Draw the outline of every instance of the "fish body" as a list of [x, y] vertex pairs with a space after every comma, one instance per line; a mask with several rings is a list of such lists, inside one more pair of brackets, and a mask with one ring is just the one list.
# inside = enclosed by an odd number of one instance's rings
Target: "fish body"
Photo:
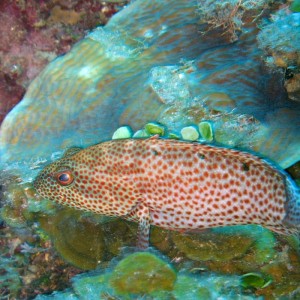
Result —
[[47, 166], [36, 178], [33, 184], [40, 195], [61, 204], [109, 216], [116, 216], [139, 223], [139, 247], [147, 247], [150, 225], [154, 225], [167, 229], [179, 231], [192, 231], [215, 227], [242, 224], [259, 224], [279, 233], [292, 234], [299, 231], [300, 207], [299, 192], [287, 174], [257, 156], [241, 151], [207, 145], [160, 138], [156, 136], [146, 139], [129, 139], [108, 141], [80, 150], [70, 150], [59, 160]]

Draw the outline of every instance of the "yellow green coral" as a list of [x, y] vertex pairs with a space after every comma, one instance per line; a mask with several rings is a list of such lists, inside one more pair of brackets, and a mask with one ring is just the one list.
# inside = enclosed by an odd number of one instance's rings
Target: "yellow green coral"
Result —
[[176, 273], [172, 267], [162, 260], [150, 253], [144, 252], [137, 252], [125, 258], [113, 269], [110, 280], [110, 284], [118, 293], [123, 294], [129, 293], [136, 294], [150, 294], [159, 291], [172, 291], [176, 278]]

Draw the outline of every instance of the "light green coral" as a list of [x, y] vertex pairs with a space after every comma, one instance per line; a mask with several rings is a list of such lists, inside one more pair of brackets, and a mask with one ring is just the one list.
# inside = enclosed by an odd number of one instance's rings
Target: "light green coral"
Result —
[[144, 129], [141, 129], [137, 131], [133, 134], [133, 138], [146, 138], [150, 136], [148, 132]]
[[168, 137], [169, 139], [173, 139], [178, 140], [180, 139], [180, 137], [177, 133], [171, 132], [169, 132]]
[[112, 137], [112, 139], [124, 139], [132, 137], [132, 131], [130, 127], [128, 126], [123, 126], [119, 128], [118, 128], [114, 133]]
[[194, 126], [188, 126], [181, 129], [181, 135], [183, 140], [191, 141], [195, 141], [198, 140], [199, 136], [199, 132], [197, 130]]
[[135, 294], [150, 294], [159, 291], [168, 291], [172, 290], [176, 279], [176, 272], [167, 263], [150, 253], [143, 252], [139, 252], [131, 255], [122, 260], [114, 269], [111, 274], [110, 283], [119, 294], [126, 294], [130, 293]]

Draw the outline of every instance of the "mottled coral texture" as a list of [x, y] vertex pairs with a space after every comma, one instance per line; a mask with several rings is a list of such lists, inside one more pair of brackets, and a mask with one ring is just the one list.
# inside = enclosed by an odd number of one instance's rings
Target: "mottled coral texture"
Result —
[[289, 97], [289, 99], [300, 102], [300, 13], [292, 13], [286, 7], [273, 15], [270, 22], [264, 26], [258, 35], [258, 44], [265, 54], [265, 61], [272, 71], [277, 70], [277, 72], [281, 73], [284, 84]]

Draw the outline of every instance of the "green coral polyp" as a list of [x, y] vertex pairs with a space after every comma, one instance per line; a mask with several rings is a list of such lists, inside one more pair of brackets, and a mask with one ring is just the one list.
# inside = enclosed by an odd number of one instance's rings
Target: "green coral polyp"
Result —
[[212, 124], [207, 121], [203, 121], [196, 126], [192, 125], [191, 126], [183, 127], [180, 132], [181, 136], [174, 132], [168, 132], [164, 125], [155, 122], [147, 123], [143, 128], [138, 130], [132, 135], [132, 129], [128, 126], [123, 126], [117, 129], [113, 134], [112, 139], [140, 138], [147, 138], [153, 135], [158, 135], [162, 137], [166, 137], [170, 139], [176, 139], [176, 140], [180, 139], [188, 141], [195, 141], [199, 140], [200, 135], [206, 141], [210, 142], [214, 140]]
[[198, 126], [199, 130], [199, 131], [201, 135], [205, 140], [210, 142], [213, 141], [213, 133], [212, 124], [210, 122], [204, 121], [202, 122], [200, 122]]
[[165, 134], [165, 130], [164, 126], [158, 123], [149, 123], [147, 124], [146, 124], [144, 128], [145, 130], [149, 135], [153, 135], [158, 134], [160, 136], [166, 135]]

